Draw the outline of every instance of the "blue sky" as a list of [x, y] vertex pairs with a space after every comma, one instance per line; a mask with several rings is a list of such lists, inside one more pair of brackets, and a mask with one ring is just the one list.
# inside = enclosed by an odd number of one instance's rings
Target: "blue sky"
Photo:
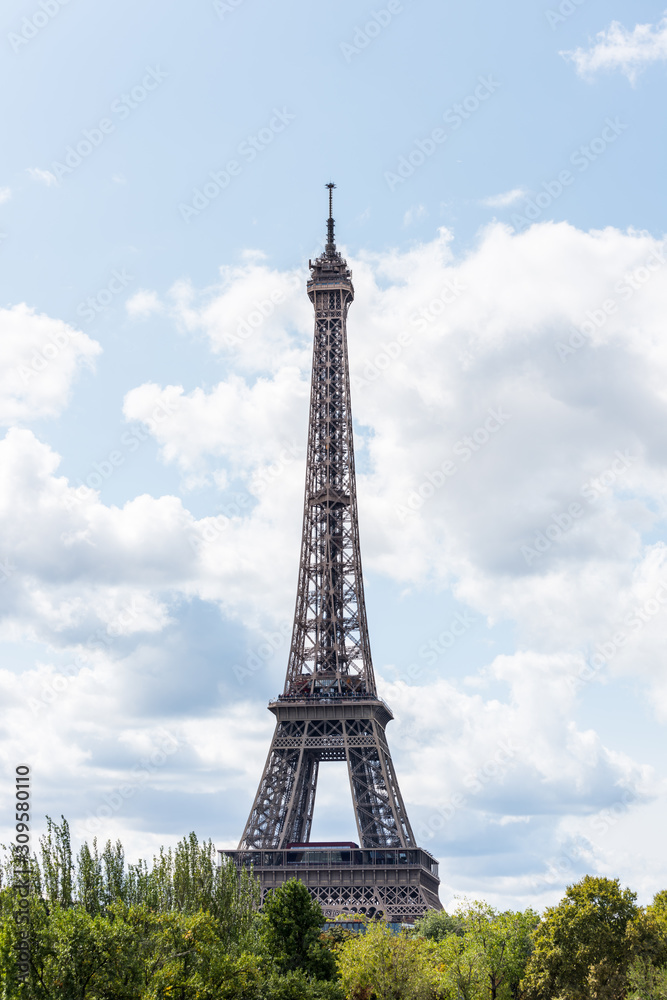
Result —
[[[2, 487], [0, 514], [3, 802], [10, 808], [12, 769], [24, 758], [34, 767], [34, 815], [68, 815], [77, 838], [121, 836], [136, 857], [193, 829], [224, 847], [237, 843], [250, 807], [273, 726], [265, 702], [282, 687], [296, 584], [312, 323], [304, 282], [324, 235], [327, 180], [336, 181], [336, 232], [355, 274], [356, 299], [349, 320], [363, 555], [375, 670], [397, 718], [387, 731], [414, 827], [441, 862], [443, 903], [465, 893], [508, 906], [545, 905], [586, 870], [619, 876], [647, 899], [667, 882], [659, 831], [665, 820], [664, 726], [667, 720], [661, 580], [667, 581], [664, 312], [667, 299], [664, 104], [667, 21], [659, 3], [601, 1], [335, 4], [277, 6], [262, 0], [201, 0], [198, 4], [7, 0], [0, 18], [0, 86], [5, 140], [0, 161], [0, 395]], [[346, 777], [334, 766], [323, 778], [315, 819], [318, 836], [351, 838], [351, 815], [339, 812]]]

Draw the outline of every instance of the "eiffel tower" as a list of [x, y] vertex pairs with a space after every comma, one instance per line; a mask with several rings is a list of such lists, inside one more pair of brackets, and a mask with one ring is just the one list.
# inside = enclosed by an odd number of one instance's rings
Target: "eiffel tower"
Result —
[[[402, 798], [384, 730], [394, 715], [377, 694], [367, 627], [359, 537], [346, 324], [347, 313], [354, 296], [351, 272], [335, 245], [332, 200], [334, 184], [330, 183], [326, 246], [322, 255], [309, 263], [311, 275], [306, 287], [315, 312], [315, 325], [302, 542], [295, 616], [284, 691], [268, 707], [278, 720], [264, 771], [238, 850], [223, 852], [240, 865], [252, 865], [263, 893], [296, 875], [305, 883], [328, 917], [355, 912], [383, 915], [387, 920], [412, 922], [429, 908], [439, 908], [437, 860], [417, 845]], [[346, 761], [359, 843], [312, 843], [310, 838], [320, 763]]]

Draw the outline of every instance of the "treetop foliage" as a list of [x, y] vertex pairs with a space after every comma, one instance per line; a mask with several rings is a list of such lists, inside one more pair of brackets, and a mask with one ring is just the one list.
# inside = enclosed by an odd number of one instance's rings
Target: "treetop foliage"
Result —
[[[199, 841], [194, 833], [147, 861], [128, 865], [121, 842], [85, 845], [73, 857], [68, 824], [49, 821], [38, 854], [24, 861], [11, 849], [0, 866], [0, 1000], [667, 1000], [667, 890], [657, 893], [649, 906], [638, 907], [635, 894], [613, 879], [589, 875], [567, 888], [562, 900], [539, 916], [535, 911], [499, 911], [482, 900], [459, 900], [455, 912], [429, 911], [413, 928], [396, 933], [382, 920], [351, 914], [344, 921], [362, 921], [365, 933], [359, 934], [335, 923], [323, 933], [324, 916], [301, 881], [293, 878], [268, 893], [260, 909], [259, 883], [251, 871], [239, 870], [230, 862], [217, 863], [213, 843]], [[27, 983], [18, 976], [18, 942], [23, 931], [17, 903], [27, 883], [30, 971]]]

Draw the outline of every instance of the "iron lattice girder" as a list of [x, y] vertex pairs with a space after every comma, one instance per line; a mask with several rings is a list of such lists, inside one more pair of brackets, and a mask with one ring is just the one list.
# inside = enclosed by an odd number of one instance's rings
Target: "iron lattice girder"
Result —
[[238, 850], [279, 848], [288, 843], [309, 841], [310, 836], [319, 762], [324, 761], [346, 761], [360, 842], [365, 848], [398, 847], [415, 847], [415, 841], [398, 785], [385, 735], [385, 725], [392, 717], [386, 705], [378, 699], [331, 698], [309, 702], [299, 699], [291, 703], [281, 700], [270, 705], [278, 721], [257, 795]]
[[354, 294], [349, 271], [341, 256], [333, 251], [313, 264], [313, 277], [307, 289], [316, 309], [301, 557], [294, 626], [284, 694], [317, 694], [324, 689], [342, 694], [357, 691], [372, 696], [376, 694], [365, 608], [359, 539], [346, 328], [347, 311]]
[[333, 917], [343, 913], [364, 912], [371, 916], [382, 914], [385, 919], [412, 922], [430, 908], [441, 909], [438, 893], [437, 861], [425, 850], [417, 849], [358, 850], [351, 845], [332, 846], [331, 850], [318, 848], [311, 850], [306, 846], [286, 850], [260, 851], [222, 851], [239, 867], [251, 867], [261, 885], [262, 900], [268, 891], [297, 875], [321, 905], [325, 916]]
[[[346, 761], [359, 839], [362, 849], [413, 849], [415, 843], [386, 741], [385, 726], [394, 716], [377, 696], [367, 625], [359, 536], [346, 323], [348, 308], [354, 297], [350, 270], [334, 246], [332, 218], [325, 253], [312, 263], [308, 291], [315, 313], [315, 323], [302, 540], [294, 623], [284, 693], [269, 707], [278, 720], [259, 788], [239, 846], [239, 857], [310, 840], [320, 762]], [[377, 909], [413, 918], [431, 907], [441, 908], [437, 894], [438, 878], [433, 874], [414, 875], [410, 886], [393, 882], [390, 872], [383, 883], [362, 865], [352, 889], [338, 885], [335, 877], [320, 873], [322, 882], [301, 876], [329, 915], [349, 909]], [[265, 881], [261, 872], [263, 890], [281, 880], [275, 872]]]

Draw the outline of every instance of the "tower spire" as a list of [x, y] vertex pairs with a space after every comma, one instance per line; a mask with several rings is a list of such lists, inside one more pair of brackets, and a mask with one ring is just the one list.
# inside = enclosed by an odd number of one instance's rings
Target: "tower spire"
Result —
[[336, 252], [334, 232], [334, 222], [332, 208], [333, 189], [337, 186], [333, 182], [329, 182], [326, 186], [329, 192], [329, 217], [327, 221], [327, 237], [326, 252], [328, 256], [333, 256]]

